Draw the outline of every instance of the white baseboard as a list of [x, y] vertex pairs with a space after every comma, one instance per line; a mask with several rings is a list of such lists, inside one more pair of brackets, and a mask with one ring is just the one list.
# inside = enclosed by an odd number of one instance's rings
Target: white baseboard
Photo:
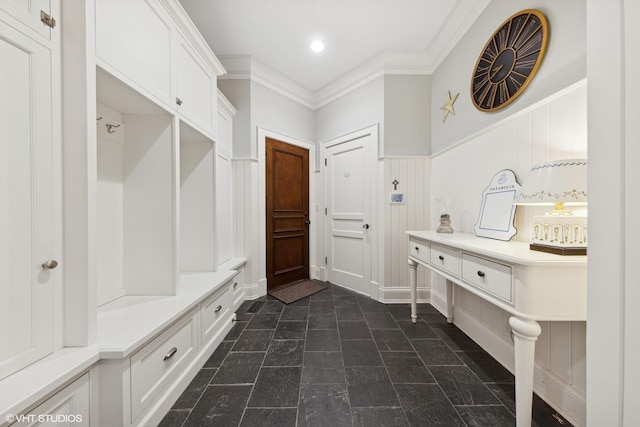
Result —
[[446, 296], [444, 296], [432, 288], [430, 293], [431, 299], [430, 303], [444, 316], [447, 317], [447, 303]]
[[[571, 385], [548, 370], [540, 368], [536, 364], [534, 374], [534, 391], [545, 401], [576, 427], [584, 427], [586, 423], [586, 397], [574, 389]], [[494, 358], [512, 373], [514, 372], [514, 351], [513, 344], [504, 340], [485, 327], [480, 320], [473, 317], [466, 312], [458, 308], [454, 308], [454, 324], [477, 343]], [[436, 294], [432, 291], [432, 297]], [[438, 306], [438, 311], [442, 311]]]
[[245, 295], [245, 300], [253, 300], [266, 295], [267, 293], [267, 283], [266, 279], [260, 279], [258, 283], [246, 284], [244, 285]]
[[312, 265], [310, 269], [310, 277], [311, 279], [315, 279], [321, 281], [326, 281], [325, 278], [325, 268]]
[[[382, 286], [378, 286], [378, 301], [384, 303], [392, 304], [407, 303], [411, 303], [411, 292], [410, 288], [386, 288]], [[431, 288], [417, 288], [417, 303], [430, 303]]]

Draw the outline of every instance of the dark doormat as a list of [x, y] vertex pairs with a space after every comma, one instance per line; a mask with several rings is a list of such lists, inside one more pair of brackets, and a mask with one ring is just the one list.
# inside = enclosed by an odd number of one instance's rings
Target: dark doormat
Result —
[[268, 294], [286, 304], [289, 304], [311, 295], [327, 288], [321, 282], [314, 280], [306, 280], [296, 284], [268, 292]]

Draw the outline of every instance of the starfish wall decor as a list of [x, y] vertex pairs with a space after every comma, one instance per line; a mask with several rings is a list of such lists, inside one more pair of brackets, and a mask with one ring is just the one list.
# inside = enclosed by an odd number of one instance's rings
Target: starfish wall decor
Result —
[[441, 110], [443, 110], [443, 123], [445, 122], [449, 114], [451, 114], [455, 115], [454, 104], [456, 101], [460, 93], [456, 94], [452, 99], [451, 93], [452, 92], [448, 91], [448, 97], [445, 103], [446, 104], [441, 107]]

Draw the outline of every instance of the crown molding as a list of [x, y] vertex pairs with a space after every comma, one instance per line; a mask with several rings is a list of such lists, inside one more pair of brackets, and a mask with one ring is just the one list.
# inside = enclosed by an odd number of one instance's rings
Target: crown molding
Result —
[[429, 59], [425, 51], [385, 51], [375, 56], [343, 75], [333, 82], [316, 92], [315, 97], [315, 107], [319, 108], [355, 90], [384, 75], [426, 75], [431, 74], [432, 67], [430, 66]]
[[469, 1], [457, 0], [456, 4], [438, 32], [438, 36], [426, 51], [384, 51], [362, 63], [324, 87], [314, 92], [293, 81], [267, 65], [250, 56], [218, 56], [227, 72], [221, 79], [247, 79], [259, 83], [276, 92], [306, 107], [315, 110], [332, 102], [384, 75], [429, 75], [434, 72], [460, 40], [475, 21], [489, 4], [491, 0], [481, 0]]
[[222, 55], [218, 57], [228, 73], [220, 78], [223, 79], [232, 79], [250, 80], [259, 83], [268, 88], [302, 105], [315, 110], [315, 96], [313, 92], [294, 82], [272, 68], [250, 56], [242, 55]]
[[224, 75], [226, 72], [222, 64], [212, 51], [209, 45], [203, 37], [187, 13], [177, 0], [160, 0], [160, 3], [164, 5], [165, 9], [173, 19], [177, 26], [181, 34], [197, 52], [202, 60], [204, 60], [215, 73], [218, 76]]
[[434, 72], [458, 43], [476, 20], [490, 3], [492, 0], [477, 0], [473, 2], [469, 2], [457, 0], [457, 4], [452, 10], [446, 20], [438, 31], [438, 36], [427, 49], [427, 54], [430, 59], [431, 69], [430, 73]]

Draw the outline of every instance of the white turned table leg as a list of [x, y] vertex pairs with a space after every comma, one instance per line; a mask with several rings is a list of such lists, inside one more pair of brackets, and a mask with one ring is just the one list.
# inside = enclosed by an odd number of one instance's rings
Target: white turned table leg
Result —
[[509, 317], [509, 323], [514, 335], [515, 363], [515, 372], [516, 420], [516, 427], [530, 427], [532, 416], [533, 384], [535, 349], [535, 342], [542, 331], [539, 325], [536, 321], [525, 320], [514, 317]]
[[411, 319], [413, 323], [417, 323], [417, 262], [410, 259], [408, 260], [409, 270], [409, 281], [411, 293]]
[[450, 280], [446, 280], [446, 297], [447, 309], [446, 318], [448, 323], [453, 323], [453, 300], [454, 284]]

